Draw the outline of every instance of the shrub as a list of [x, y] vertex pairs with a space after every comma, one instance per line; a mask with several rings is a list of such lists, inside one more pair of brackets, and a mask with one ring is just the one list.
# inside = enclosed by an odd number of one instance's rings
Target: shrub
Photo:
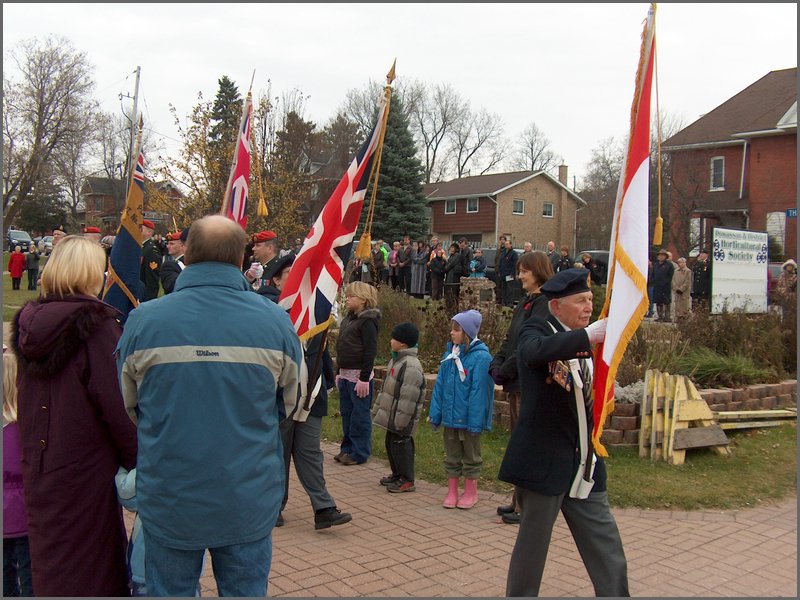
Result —
[[737, 354], [723, 356], [706, 347], [698, 347], [690, 350], [685, 354], [672, 360], [668, 371], [674, 374], [681, 374], [689, 377], [698, 385], [704, 387], [736, 387], [753, 383], [774, 382], [778, 380], [777, 374], [773, 370], [757, 367], [750, 358]]
[[643, 322], [631, 340], [624, 355], [617, 372], [616, 381], [621, 386], [626, 386], [644, 379], [645, 373], [648, 369], [657, 369], [663, 371], [669, 371], [673, 360], [678, 357], [682, 357], [687, 351], [689, 345], [682, 337], [680, 331], [675, 328], [651, 323]]

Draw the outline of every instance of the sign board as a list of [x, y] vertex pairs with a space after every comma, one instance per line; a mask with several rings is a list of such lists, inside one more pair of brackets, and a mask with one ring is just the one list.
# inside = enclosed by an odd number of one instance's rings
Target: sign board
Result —
[[791, 218], [796, 218], [797, 216], [797, 208], [791, 208], [786, 210], [786, 217]]
[[713, 232], [711, 310], [713, 314], [737, 310], [749, 313], [767, 313], [767, 294], [768, 234], [764, 232], [715, 228]]

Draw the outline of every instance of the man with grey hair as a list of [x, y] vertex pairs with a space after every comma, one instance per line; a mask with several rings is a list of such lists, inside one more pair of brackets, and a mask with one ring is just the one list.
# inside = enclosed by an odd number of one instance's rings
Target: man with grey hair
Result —
[[214, 574], [220, 596], [265, 597], [272, 554], [272, 529], [280, 512], [285, 480], [279, 421], [294, 414], [302, 355], [299, 339], [285, 310], [254, 292], [241, 272], [247, 236], [237, 223], [218, 214], [197, 220], [189, 231], [184, 258], [186, 264], [171, 294], [140, 305], [130, 313], [117, 348], [117, 365], [126, 409], [138, 428], [137, 497], [145, 544], [145, 574], [148, 596], [194, 596], [201, 573], [205, 549], [209, 549], [214, 566]]

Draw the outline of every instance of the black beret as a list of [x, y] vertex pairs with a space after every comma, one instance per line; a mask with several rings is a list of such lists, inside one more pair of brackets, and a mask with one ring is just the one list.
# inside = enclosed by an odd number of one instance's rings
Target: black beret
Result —
[[590, 273], [588, 269], [571, 268], [559, 272], [549, 279], [540, 289], [543, 294], [549, 299], [559, 298], [584, 292], [591, 291], [589, 280]]
[[293, 264], [295, 258], [294, 254], [290, 253], [278, 259], [270, 270], [264, 273], [263, 278], [269, 280], [281, 274], [283, 270], [289, 267]]

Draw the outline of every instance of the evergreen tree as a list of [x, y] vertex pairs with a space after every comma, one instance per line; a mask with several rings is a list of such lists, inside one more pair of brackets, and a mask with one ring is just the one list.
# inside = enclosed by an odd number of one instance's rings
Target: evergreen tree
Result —
[[218, 81], [218, 90], [212, 107], [211, 116], [212, 124], [209, 137], [212, 142], [233, 146], [236, 140], [243, 103], [238, 87], [224, 74]]
[[[404, 235], [409, 235], [413, 240], [425, 238], [429, 231], [427, 208], [427, 202], [422, 192], [423, 167], [416, 155], [416, 148], [400, 98], [393, 95], [391, 99], [390, 111], [384, 140], [372, 230], [372, 239], [382, 238], [386, 240], [398, 239]], [[358, 240], [363, 230], [372, 192], [372, 183], [368, 188], [361, 217], [361, 224], [354, 238]]]

